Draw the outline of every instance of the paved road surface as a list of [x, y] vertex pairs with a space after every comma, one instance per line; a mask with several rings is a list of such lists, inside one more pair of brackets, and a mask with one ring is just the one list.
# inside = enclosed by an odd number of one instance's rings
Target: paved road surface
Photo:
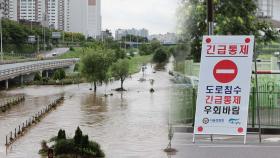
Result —
[[52, 50], [43, 54], [43, 56], [48, 58], [53, 57], [53, 53], [56, 53], [56, 57], [57, 56], [61, 55], [69, 51], [69, 48], [56, 48]]
[[245, 146], [243, 143], [243, 137], [227, 136], [214, 136], [214, 141], [215, 142], [211, 143], [209, 136], [197, 136], [196, 142], [194, 145], [192, 142], [192, 134], [182, 133], [175, 133], [173, 141], [173, 147], [179, 151], [177, 153], [170, 156], [170, 157], [175, 158], [280, 158], [280, 136], [266, 135], [263, 136], [263, 143], [260, 144], [258, 141], [258, 135], [254, 134], [247, 135], [247, 143]]

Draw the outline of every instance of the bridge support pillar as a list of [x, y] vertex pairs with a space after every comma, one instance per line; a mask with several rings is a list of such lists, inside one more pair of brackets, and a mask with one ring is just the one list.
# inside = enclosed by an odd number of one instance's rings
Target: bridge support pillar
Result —
[[40, 76], [43, 77], [43, 71], [41, 69], [40, 74]]
[[9, 79], [5, 80], [5, 85], [6, 91], [9, 87], [9, 85], [8, 80]]

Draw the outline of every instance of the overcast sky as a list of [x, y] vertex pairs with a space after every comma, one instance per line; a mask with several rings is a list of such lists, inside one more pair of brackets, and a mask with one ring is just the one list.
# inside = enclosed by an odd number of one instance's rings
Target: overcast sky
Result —
[[128, 28], [135, 28], [139, 29], [141, 28], [145, 28], [149, 30], [149, 34], [154, 34], [170, 32], [175, 32], [176, 22], [176, 9], [178, 5], [178, 0], [101, 0], [102, 10], [102, 26], [103, 30], [110, 29], [114, 34], [116, 29], [121, 28], [127, 29]]

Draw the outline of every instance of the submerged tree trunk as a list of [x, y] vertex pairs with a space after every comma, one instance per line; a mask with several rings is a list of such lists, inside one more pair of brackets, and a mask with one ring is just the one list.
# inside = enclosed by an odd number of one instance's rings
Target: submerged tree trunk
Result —
[[97, 90], [97, 84], [98, 83], [94, 82], [94, 92], [98, 91]]
[[121, 90], [123, 90], [123, 80], [121, 80]]
[[123, 85], [124, 79], [121, 79], [121, 90], [125, 90], [123, 88]]

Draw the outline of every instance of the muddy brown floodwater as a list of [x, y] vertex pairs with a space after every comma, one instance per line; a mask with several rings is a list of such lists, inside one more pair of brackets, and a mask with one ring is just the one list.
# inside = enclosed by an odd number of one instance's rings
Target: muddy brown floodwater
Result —
[[[90, 139], [98, 142], [101, 146], [108, 158], [159, 158], [169, 157], [162, 151], [168, 145], [168, 112], [170, 104], [170, 87], [172, 84], [169, 79], [168, 73], [164, 71], [153, 73], [149, 65], [145, 75], [146, 79], [155, 79], [154, 88], [156, 92], [152, 95], [149, 91], [151, 86], [149, 81], [143, 82], [137, 81], [142, 75], [142, 73], [138, 73], [125, 81], [124, 85], [127, 91], [122, 93], [111, 91], [111, 89], [120, 87], [120, 82], [113, 82], [106, 87], [107, 92], [114, 93], [114, 96], [104, 97], [103, 95], [105, 91], [105, 86], [100, 86], [96, 95], [89, 89], [90, 85], [86, 84], [63, 86], [33, 86], [11, 90], [6, 92], [2, 91], [0, 96], [6, 95], [11, 96], [15, 94], [23, 94], [27, 97], [24, 102], [4, 113], [0, 113], [0, 157], [17, 158], [37, 158], [41, 156], [38, 153], [40, 146], [40, 142], [45, 139], [46, 140], [56, 135], [59, 129], [65, 129], [68, 136], [73, 136], [77, 127], [80, 126], [84, 133], [89, 135]], [[4, 146], [5, 142], [5, 136], [12, 130], [35, 113], [39, 111], [55, 97], [63, 92], [65, 99], [64, 103], [49, 114], [38, 124], [30, 129], [29, 132], [19, 139], [8, 149]]]

